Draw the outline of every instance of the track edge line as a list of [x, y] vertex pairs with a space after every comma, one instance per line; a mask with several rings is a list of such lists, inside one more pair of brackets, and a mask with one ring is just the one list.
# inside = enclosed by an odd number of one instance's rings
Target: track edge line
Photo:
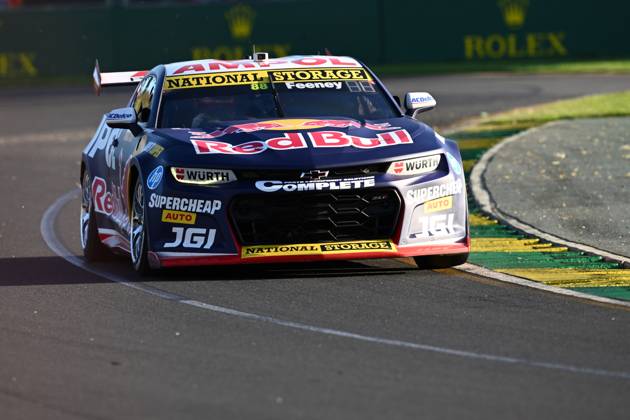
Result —
[[454, 269], [468, 273], [495, 280], [520, 286], [532, 288], [547, 292], [566, 296], [584, 300], [594, 301], [594, 302], [630, 308], [630, 302], [623, 301], [584, 293], [575, 291], [570, 289], [566, 289], [553, 286], [508, 274], [502, 273], [470, 263], [466, 263], [462, 265], [454, 267]]

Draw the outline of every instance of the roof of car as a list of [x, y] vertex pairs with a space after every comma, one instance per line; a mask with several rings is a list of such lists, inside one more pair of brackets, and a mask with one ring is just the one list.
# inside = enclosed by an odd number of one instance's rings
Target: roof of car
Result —
[[304, 56], [298, 55], [284, 57], [272, 58], [265, 60], [244, 59], [242, 60], [217, 60], [213, 59], [189, 61], [172, 63], [165, 65], [165, 76], [176, 76], [193, 74], [214, 73], [231, 71], [262, 70], [268, 69], [272, 70], [293, 69], [326, 68], [343, 68], [362, 67], [361, 63], [354, 59], [346, 56], [310, 55]]

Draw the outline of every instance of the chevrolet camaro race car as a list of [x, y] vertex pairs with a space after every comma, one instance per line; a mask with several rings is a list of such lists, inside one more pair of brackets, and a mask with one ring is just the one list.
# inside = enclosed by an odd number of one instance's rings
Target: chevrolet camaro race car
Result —
[[129, 255], [136, 271], [175, 266], [402, 257], [414, 257], [420, 268], [448, 267], [466, 262], [469, 250], [468, 213], [463, 166], [457, 145], [414, 118], [417, 113], [434, 108], [437, 102], [425, 92], [406, 93], [403, 108], [371, 70], [353, 58], [329, 56], [293, 56], [271, 59], [264, 53], [257, 53], [250, 59], [233, 61], [203, 60], [160, 65], [150, 71], [101, 73], [97, 65], [94, 76], [97, 93], [105, 86], [138, 84], [127, 106], [105, 114], [94, 136], [83, 151], [81, 169], [81, 243], [87, 261], [103, 259], [109, 250]]

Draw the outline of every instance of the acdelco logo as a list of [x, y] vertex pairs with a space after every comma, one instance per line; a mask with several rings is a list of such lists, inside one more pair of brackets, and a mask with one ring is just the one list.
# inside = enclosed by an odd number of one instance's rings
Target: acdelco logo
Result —
[[131, 114], [112, 113], [107, 114], [107, 116], [108, 119], [123, 119], [125, 120], [130, 119], [134, 116]]

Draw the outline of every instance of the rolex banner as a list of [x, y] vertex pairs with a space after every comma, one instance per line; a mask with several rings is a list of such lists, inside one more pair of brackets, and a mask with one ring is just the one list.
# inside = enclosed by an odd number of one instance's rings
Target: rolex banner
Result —
[[[457, 1], [452, 0], [442, 2], [432, 1], [384, 2], [386, 48], [381, 58], [384, 62], [449, 61], [545, 60], [551, 59], [630, 57], [630, 26], [626, 23], [630, 17], [630, 2], [611, 0], [491, 0]], [[412, 31], [420, 26], [421, 31]], [[398, 31], [401, 36], [393, 36]], [[407, 7], [400, 7], [403, 2]]]
[[326, 49], [337, 55], [351, 55], [371, 65], [404, 62], [539, 60], [574, 58], [630, 57], [630, 3], [613, 0], [475, 0], [425, 1], [347, 0], [342, 2], [329, 0], [278, 0], [271, 2], [234, 2], [160, 6], [50, 9], [26, 8], [0, 12], [0, 79], [13, 78], [61, 77], [90, 74], [95, 58], [99, 59], [105, 71], [149, 68], [158, 63], [204, 58], [235, 59], [250, 56], [254, 45], [258, 51], [269, 52], [272, 57], [288, 55], [325, 53]]

